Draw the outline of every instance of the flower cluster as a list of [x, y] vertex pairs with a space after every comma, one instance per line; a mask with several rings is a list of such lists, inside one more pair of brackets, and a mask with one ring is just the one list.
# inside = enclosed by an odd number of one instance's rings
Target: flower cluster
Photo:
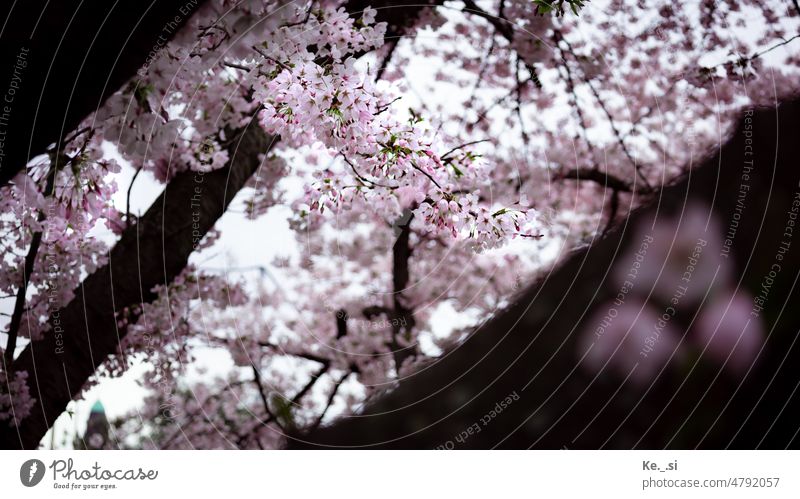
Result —
[[[312, 35], [290, 37], [297, 50], [288, 51], [294, 56], [281, 60], [288, 53], [283, 45], [278, 54], [264, 53], [263, 57], [274, 70], [258, 79], [254, 97], [263, 107], [258, 119], [265, 129], [295, 144], [320, 143], [343, 159], [337, 169], [329, 168], [314, 173], [314, 182], [307, 189], [305, 202], [309, 213], [350, 206], [354, 197], [361, 196], [376, 210], [388, 219], [396, 218], [404, 208], [413, 204], [431, 232], [475, 238], [480, 246], [494, 246], [521, 233], [533, 212], [528, 207], [496, 208], [480, 203], [477, 190], [461, 194], [461, 185], [473, 185], [485, 178], [486, 171], [475, 164], [475, 156], [469, 153], [442, 155], [435, 152], [433, 139], [420, 117], [413, 114], [408, 120], [401, 120], [389, 111], [392, 98], [376, 90], [371, 75], [358, 69], [353, 53], [382, 44], [383, 25], [369, 26], [375, 11], [368, 9], [358, 23], [340, 11], [325, 10], [304, 26]], [[302, 48], [322, 43], [317, 37], [323, 37], [332, 30], [337, 33], [334, 44], [327, 38], [327, 52], [313, 56]]]
[[5, 372], [0, 371], [0, 422], [11, 425], [25, 417], [29, 414], [36, 401], [30, 394], [28, 386], [26, 381], [28, 377], [28, 372], [17, 372], [14, 378], [10, 380]]
[[[641, 223], [631, 240], [642, 244], [632, 244], [614, 265], [612, 282], [620, 291], [615, 300], [601, 304], [587, 323], [578, 350], [586, 354], [585, 365], [594, 371], [610, 368], [640, 384], [652, 382], [669, 362], [681, 358], [688, 344], [694, 344], [702, 358], [714, 361], [733, 374], [743, 374], [754, 364], [764, 340], [764, 327], [759, 316], [751, 316], [753, 297], [745, 289], [735, 285], [730, 262], [722, 256], [722, 228], [708, 207], [691, 203], [680, 216], [658, 221], [652, 228], [647, 220]], [[697, 314], [685, 339], [681, 326], [696, 310]]]
[[[49, 329], [48, 319], [51, 312], [66, 305], [74, 296], [73, 292], [84, 276], [104, 264], [107, 245], [89, 234], [101, 223], [112, 224], [116, 217], [111, 198], [116, 189], [116, 184], [111, 176], [119, 171], [119, 166], [112, 160], [100, 158], [97, 140], [89, 139], [83, 148], [67, 152], [59, 169], [50, 166], [50, 161], [37, 163], [15, 177], [10, 184], [2, 188], [2, 209], [14, 217], [0, 217], [0, 233], [6, 246], [6, 257], [0, 263], [0, 294], [13, 297], [25, 279], [27, 283], [27, 298], [20, 324], [19, 335], [33, 339], [40, 337], [41, 333]], [[23, 276], [25, 261], [30, 258], [35, 262], [31, 275]], [[38, 247], [31, 245], [35, 237], [41, 238]]]
[[220, 275], [203, 273], [190, 264], [170, 285], [156, 287], [153, 291], [157, 298], [136, 308], [123, 310], [120, 314], [118, 324], [120, 328], [126, 328], [127, 334], [120, 343], [118, 356], [104, 364], [104, 368], [110, 375], [119, 375], [127, 369], [131, 356], [142, 355], [159, 370], [159, 379], [170, 379], [182, 373], [190, 358], [191, 338], [201, 330], [197, 325], [193, 325], [195, 313], [203, 307], [219, 310], [242, 305], [248, 300], [241, 284], [232, 284]]

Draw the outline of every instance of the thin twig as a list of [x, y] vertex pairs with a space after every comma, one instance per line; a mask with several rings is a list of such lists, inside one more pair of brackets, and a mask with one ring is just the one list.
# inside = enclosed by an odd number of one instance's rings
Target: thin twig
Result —
[[337, 394], [339, 389], [343, 383], [352, 373], [352, 371], [347, 371], [344, 375], [340, 377], [338, 381], [336, 381], [329, 395], [325, 406], [321, 413], [312, 425], [308, 429], [308, 431], [314, 430], [320, 426], [329, 409], [330, 409]]
[[285, 64], [272, 57], [267, 54], [255, 45], [251, 47], [260, 55], [266, 59], [274, 63], [283, 69], [291, 71], [291, 68]]
[[379, 68], [376, 74], [375, 81], [379, 81], [382, 77], [389, 64], [394, 53], [399, 43], [399, 38], [388, 41], [389, 47], [387, 54], [383, 59]]
[[439, 183], [429, 174], [417, 166], [415, 162], [411, 161], [411, 166], [420, 172], [428, 178], [435, 186], [441, 190], [443, 190]]
[[566, 80], [571, 97], [572, 103], [578, 117], [584, 140], [587, 145], [592, 156], [593, 167], [597, 170], [598, 166], [595, 161], [596, 156], [593, 144], [588, 137], [588, 128], [586, 120], [581, 107], [579, 103], [571, 68], [565, 56], [563, 51], [558, 44], [560, 36], [560, 32], [556, 31], [554, 35], [555, 46], [558, 48], [566, 74]]
[[331, 362], [326, 362], [316, 373], [312, 374], [310, 379], [297, 394], [295, 394], [290, 401], [292, 405], [300, 405], [301, 400], [313, 387], [322, 375], [324, 375], [328, 370]]
[[275, 420], [275, 417], [271, 410], [270, 410], [268, 401], [261, 378], [260, 372], [253, 362], [251, 365], [254, 376], [254, 381], [258, 389], [259, 395], [262, 401], [263, 407], [266, 413], [270, 419]]
[[[648, 190], [651, 189], [650, 183], [641, 171], [640, 167], [625, 143], [613, 117], [604, 102], [598, 91], [590, 79], [584, 74], [584, 81], [591, 91], [600, 107], [604, 113], [624, 154], [632, 164], [636, 173], [640, 178]], [[559, 39], [565, 43], [570, 54], [577, 60], [577, 56], [574, 51], [572, 45], [563, 36]]]
[[398, 96], [389, 102], [378, 107], [378, 111], [377, 111], [373, 114], [376, 116], [381, 114], [391, 107], [392, 104], [396, 102], [402, 98], [402, 96]]
[[130, 225], [131, 215], [130, 216], [131, 196], [132, 188], [140, 172], [143, 170], [143, 166], [138, 167], [131, 180], [127, 190], [126, 201], [126, 225], [128, 226]]
[[515, 76], [516, 84], [516, 106], [515, 110], [520, 126], [521, 134], [523, 142], [526, 146], [529, 144], [529, 137], [525, 127], [522, 112], [522, 97], [521, 90], [522, 86], [519, 74], [521, 59], [517, 55], [516, 60]]
[[[510, 43], [514, 43], [514, 26], [509, 20], [504, 17], [502, 12], [503, 4], [501, 3], [501, 10], [499, 14], [495, 16], [487, 12], [481, 8], [472, 0], [463, 0], [465, 7], [462, 11], [466, 13], [473, 14], [486, 20]], [[523, 60], [524, 66], [530, 74], [530, 80], [539, 88], [543, 87], [539, 79], [537, 72], [533, 65]]]
[[490, 141], [490, 139], [479, 139], [481, 140], [476, 140], [465, 143], [458, 146], [448, 151], [439, 158], [443, 161], [451, 154], [455, 152], [468, 146]]
[[[475, 100], [478, 89], [483, 81], [490, 63], [491, 56], [496, 46], [496, 38], [491, 36], [491, 42], [485, 57], [484, 57], [478, 74], [475, 82], [472, 88], [470, 96], [466, 102], [466, 107], [471, 108]], [[462, 127], [466, 120], [466, 113], [462, 118], [460, 124]]]
[[[797, 35], [776, 44], [760, 52], [757, 52], [748, 59], [752, 60], [762, 56], [782, 46], [786, 45], [790, 43], [795, 39], [800, 38], [800, 34]], [[797, 0], [795, 0], [795, 4], [797, 5]]]
[[[29, 285], [42, 239], [43, 231], [35, 231], [32, 237], [28, 252], [26, 256], [22, 274], [22, 282], [17, 291], [15, 304], [11, 318], [8, 327], [6, 349], [4, 353], [4, 369], [6, 373], [11, 372], [19, 329], [25, 308], [27, 289]], [[53, 194], [55, 178], [57, 171], [56, 159], [54, 159], [48, 173], [44, 194], [48, 197]], [[41, 224], [46, 218], [45, 211], [40, 211], [37, 221]]]
[[235, 63], [227, 62], [223, 62], [223, 65], [234, 69], [238, 69], [243, 71], [248, 72], [252, 69], [247, 67], [246, 66]]
[[282, 349], [277, 345], [269, 343], [263, 342], [259, 342], [258, 345], [269, 349], [279, 354], [291, 356], [301, 358], [322, 364], [326, 364], [330, 362], [329, 360], [323, 357], [308, 353], [301, 353], [287, 352]]
[[561, 180], [575, 180], [577, 181], [586, 180], [594, 182], [604, 187], [623, 192], [632, 192], [632, 186], [628, 183], [617, 177], [593, 168], [577, 168], [557, 174], [556, 179]]
[[[341, 155], [346, 164], [348, 164], [358, 180], [365, 184], [370, 184], [373, 186], [382, 187], [388, 189], [395, 189], [396, 187], [389, 186], [381, 184], [366, 178], [361, 175], [356, 169], [354, 164], [342, 153]], [[370, 187], [369, 185], [365, 185], [366, 187]]]

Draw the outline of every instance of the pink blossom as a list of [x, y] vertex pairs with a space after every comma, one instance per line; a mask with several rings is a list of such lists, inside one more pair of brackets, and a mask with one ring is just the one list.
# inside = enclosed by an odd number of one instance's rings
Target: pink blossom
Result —
[[730, 262], [721, 255], [723, 229], [709, 207], [691, 201], [684, 210], [673, 215], [659, 216], [653, 225], [650, 220], [644, 221], [638, 226], [629, 241], [627, 249], [615, 263], [614, 272], [615, 285], [621, 286], [627, 281], [631, 282], [638, 292], [645, 294], [651, 293], [664, 304], [678, 296], [679, 301], [676, 305], [690, 306], [698, 304], [711, 289], [725, 285], [730, 281]]
[[634, 383], [642, 385], [652, 382], [672, 358], [677, 355], [681, 336], [679, 332], [669, 320], [663, 321], [657, 309], [650, 305], [646, 305], [637, 298], [632, 298], [620, 304], [607, 302], [597, 307], [589, 319], [584, 324], [580, 339], [579, 354], [585, 354], [584, 365], [591, 370], [601, 375], [608, 370], [615, 371], [620, 377], [629, 377]]
[[751, 315], [753, 308], [753, 297], [747, 292], [741, 289], [734, 294], [729, 292], [717, 294], [701, 309], [694, 328], [695, 342], [711, 360], [724, 365], [731, 373], [742, 374], [752, 367], [763, 344], [765, 332], [761, 317]]

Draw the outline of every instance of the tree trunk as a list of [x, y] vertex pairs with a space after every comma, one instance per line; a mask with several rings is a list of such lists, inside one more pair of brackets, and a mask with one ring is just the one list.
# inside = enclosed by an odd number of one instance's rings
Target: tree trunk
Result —
[[206, 0], [122, 0], [117, 2], [105, 0], [27, 0], [14, 2], [4, 2], [0, 10], [3, 27], [0, 33], [0, 88], [4, 107], [0, 106], [0, 185], [4, 185], [25, 167], [26, 163], [74, 129], [143, 66], [152, 52], [162, 48]]

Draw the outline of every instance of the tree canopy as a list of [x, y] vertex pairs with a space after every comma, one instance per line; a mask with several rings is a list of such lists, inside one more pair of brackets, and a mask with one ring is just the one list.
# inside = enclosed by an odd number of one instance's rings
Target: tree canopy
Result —
[[[0, 393], [0, 439], [5, 447], [34, 448], [70, 401], [98, 382], [143, 364], [149, 367], [142, 380], [150, 395], [133, 414], [114, 422], [114, 446], [167, 448], [273, 448], [287, 445], [287, 435], [321, 445], [349, 445], [340, 435], [347, 428], [372, 428], [353, 443], [437, 446], [425, 429], [435, 413], [459, 434], [463, 417], [482, 416], [503, 399], [515, 421], [537, 401], [556, 413], [596, 383], [602, 390], [585, 399], [590, 412], [619, 392], [629, 395], [672, 376], [687, 383], [686, 360], [698, 356], [701, 372], [744, 383], [752, 367], [761, 365], [778, 301], [760, 296], [761, 267], [742, 285], [753, 220], [774, 209], [763, 192], [779, 179], [791, 213], [791, 174], [785, 170], [795, 144], [776, 152], [770, 137], [790, 142], [795, 120], [778, 129], [767, 124], [781, 115], [753, 111], [790, 99], [797, 91], [800, 6], [791, 2], [738, 1], [690, 2], [475, 0], [417, 2], [210, 0], [202, 2], [157, 2], [89, 10], [72, 2], [6, 13], [25, 17], [2, 34], [11, 97], [2, 164], [0, 287], [6, 315]], [[276, 245], [278, 235], [256, 229], [265, 217], [277, 217], [291, 235], [290, 253], [254, 263], [259, 274], [207, 267], [207, 259], [234, 244]], [[561, 431], [544, 434], [536, 416], [518, 440], [504, 423], [511, 445], [560, 446]], [[211, 379], [196, 376], [197, 357], [219, 351], [233, 366]], [[145, 213], [135, 212], [135, 183], [157, 184], [161, 190]], [[533, 370], [547, 371], [540, 393], [523, 398], [516, 384]], [[406, 423], [375, 417], [377, 427], [354, 419], [323, 430], [339, 418], [394, 410]], [[252, 226], [252, 241], [236, 240], [220, 228], [232, 216]], [[645, 259], [627, 237], [653, 245], [632, 282], [625, 262]], [[27, 56], [19, 58], [31, 20], [44, 11]], [[569, 394], [548, 407], [553, 384], [566, 382]], [[695, 445], [699, 425], [679, 440], [658, 445]], [[614, 445], [630, 445], [644, 415]], [[759, 298], [765, 314], [746, 321]], [[621, 401], [606, 414], [618, 415], [631, 405]], [[473, 446], [496, 445], [486, 432]], [[758, 174], [734, 166], [737, 155]], [[796, 103], [783, 106], [784, 116], [796, 115]], [[599, 431], [582, 445], [601, 445]], [[540, 346], [527, 339], [544, 330]], [[615, 304], [603, 315], [604, 298]]]

